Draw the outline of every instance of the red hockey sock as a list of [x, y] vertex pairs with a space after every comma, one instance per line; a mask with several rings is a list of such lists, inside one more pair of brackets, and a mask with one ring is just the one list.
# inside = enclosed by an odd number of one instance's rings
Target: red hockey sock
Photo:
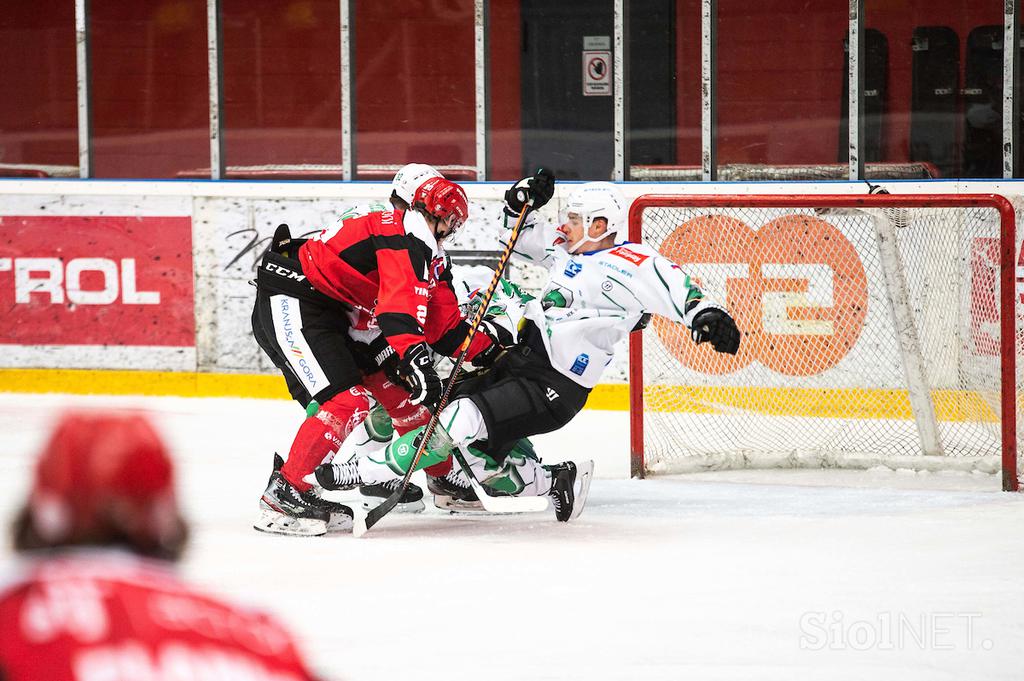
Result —
[[340, 447], [352, 429], [366, 417], [369, 407], [369, 401], [364, 390], [358, 386], [338, 394], [322, 405], [317, 413], [303, 421], [292, 443], [287, 460], [281, 470], [283, 477], [302, 492], [308, 490], [313, 486], [304, 481], [304, 477], [312, 473], [318, 465], [330, 459]]
[[441, 462], [425, 468], [425, 472], [432, 477], [444, 477], [452, 468], [452, 457], [449, 458]]
[[[366, 383], [377, 400], [387, 409], [396, 432], [401, 435], [426, 424], [430, 418], [430, 411], [421, 405], [413, 405], [409, 403], [407, 391], [385, 379], [382, 372], [367, 377]], [[435, 477], [443, 477], [452, 469], [451, 457], [449, 459], [424, 469], [428, 475]]]

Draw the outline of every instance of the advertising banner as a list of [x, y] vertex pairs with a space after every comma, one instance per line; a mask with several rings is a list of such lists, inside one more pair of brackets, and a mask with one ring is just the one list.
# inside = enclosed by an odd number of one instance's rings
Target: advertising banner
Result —
[[8, 345], [149, 346], [194, 347], [196, 342], [191, 224], [190, 217], [33, 215], [29, 216], [0, 216], [0, 309], [5, 310], [5, 323], [0, 334], [0, 343]]

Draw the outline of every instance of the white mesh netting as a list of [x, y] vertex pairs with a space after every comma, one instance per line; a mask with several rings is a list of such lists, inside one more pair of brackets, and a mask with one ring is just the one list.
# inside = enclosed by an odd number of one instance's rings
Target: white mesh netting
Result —
[[885, 466], [924, 469], [970, 468], [998, 472], [1003, 448], [1001, 429], [1000, 280], [1000, 212], [993, 207], [845, 207], [827, 202], [808, 208], [776, 208], [752, 204], [738, 209], [697, 206], [646, 207], [638, 213], [642, 238], [698, 280], [708, 296], [728, 306], [744, 336], [737, 356], [717, 354], [707, 344], [696, 346], [685, 329], [656, 316], [643, 338], [643, 453], [646, 472], [674, 472], [736, 466]]

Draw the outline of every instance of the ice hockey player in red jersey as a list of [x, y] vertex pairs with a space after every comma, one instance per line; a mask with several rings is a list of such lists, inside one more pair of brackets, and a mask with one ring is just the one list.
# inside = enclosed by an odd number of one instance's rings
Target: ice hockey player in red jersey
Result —
[[211, 678], [280, 681], [313, 680], [291, 634], [270, 615], [229, 603], [195, 588], [178, 577], [172, 566], [186, 544], [187, 530], [175, 500], [173, 465], [163, 444], [147, 419], [136, 413], [70, 413], [61, 418], [40, 456], [29, 497], [13, 523], [14, 547], [25, 559], [9, 580], [0, 585], [0, 678], [4, 681], [138, 681], [144, 679], [206, 680]]
[[[390, 351], [387, 341], [375, 324], [368, 329], [351, 328], [350, 335], [356, 343], [353, 350], [364, 371], [364, 385], [377, 403], [373, 408], [377, 413], [373, 420], [368, 416], [352, 438], [364, 445], [355, 447], [355, 456], [361, 456], [368, 450], [378, 450], [377, 440], [389, 442], [391, 432], [402, 434], [426, 423], [430, 416], [430, 411], [425, 404], [411, 404], [408, 392], [401, 381], [392, 381], [388, 373], [394, 374], [394, 353]], [[457, 297], [453, 289], [451, 267], [447, 254], [440, 250], [430, 265], [435, 280], [428, 305], [424, 334], [433, 351], [447, 355], [452, 354], [464, 338], [468, 328], [460, 318]], [[418, 188], [430, 179], [442, 177], [441, 173], [428, 164], [411, 163], [402, 167], [393, 178], [390, 202], [396, 210], [409, 210]], [[401, 478], [384, 474], [382, 480], [359, 485], [359, 490], [370, 506], [393, 493]], [[415, 512], [423, 510], [423, 490], [411, 483], [406, 489], [396, 511]], [[451, 469], [450, 460], [426, 470], [429, 477], [444, 477]]]
[[[369, 337], [380, 335], [384, 342], [375, 360], [406, 390], [410, 404], [431, 407], [439, 401], [442, 385], [433, 367], [429, 343], [449, 345], [456, 352], [468, 329], [451, 294], [452, 315], [430, 310], [446, 297], [437, 283], [444, 271], [441, 242], [460, 228], [468, 216], [468, 201], [462, 187], [436, 176], [418, 187], [410, 210], [373, 213], [336, 223], [306, 242], [290, 241], [287, 249], [273, 248], [266, 254], [257, 274], [258, 293], [252, 319], [255, 339], [283, 373], [293, 398], [307, 408], [307, 417], [301, 425], [283, 467], [273, 473], [261, 501], [261, 515], [255, 526], [259, 530], [288, 534], [313, 535], [351, 528], [351, 508], [321, 498], [304, 478], [332, 456], [350, 432], [366, 415], [364, 384], [366, 370], [353, 352], [353, 340], [363, 332]], [[493, 340], [485, 334], [475, 336], [469, 358], [478, 360], [493, 355]], [[427, 325], [429, 316], [440, 323]]]

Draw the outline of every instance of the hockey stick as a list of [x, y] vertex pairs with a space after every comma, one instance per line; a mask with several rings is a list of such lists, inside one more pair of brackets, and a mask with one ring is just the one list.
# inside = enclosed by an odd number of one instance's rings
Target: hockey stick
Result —
[[361, 537], [396, 506], [408, 487], [413, 472], [438, 424], [441, 412], [446, 406], [463, 364], [467, 358], [472, 341], [487, 310], [517, 241], [526, 217], [533, 207], [533, 198], [530, 196], [513, 228], [507, 244], [499, 259], [491, 281], [474, 316], [460, 354], [455, 362], [454, 368], [446, 383], [443, 393], [424, 430], [414, 456], [397, 490], [365, 515], [357, 514], [353, 523], [353, 534], [357, 537]]

